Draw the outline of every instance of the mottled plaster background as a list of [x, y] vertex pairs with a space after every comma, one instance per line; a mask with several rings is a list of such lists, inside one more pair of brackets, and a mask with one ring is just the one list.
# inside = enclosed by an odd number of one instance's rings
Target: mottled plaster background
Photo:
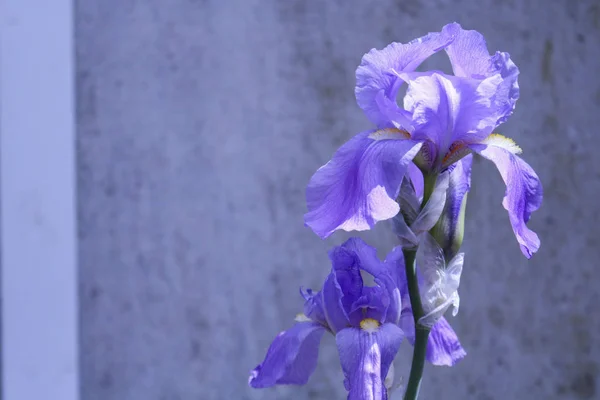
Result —
[[[599, 233], [600, 164], [598, 130], [600, 123], [600, 2], [596, 0], [347, 1], [205, 0], [77, 0], [76, 11], [78, 197], [81, 323], [81, 388], [83, 400], [343, 399], [345, 395], [333, 337], [324, 338], [318, 370], [306, 387], [252, 390], [247, 387], [248, 371], [259, 362], [275, 333], [290, 326], [302, 303], [297, 291], [300, 284], [318, 288], [329, 267], [326, 250], [348, 237], [338, 233], [324, 243], [303, 226], [304, 187], [312, 173], [349, 137], [371, 126], [354, 101], [354, 71], [365, 51], [396, 41], [407, 41], [454, 21], [485, 34], [490, 50], [507, 50], [520, 68], [521, 97], [514, 115], [499, 131], [515, 139], [545, 185], [544, 206], [529, 223], [542, 239], [541, 251], [529, 262], [521, 255], [501, 202], [505, 188], [493, 164], [475, 159], [464, 246], [467, 256], [461, 288], [461, 312], [451, 321], [469, 354], [454, 369], [426, 367], [422, 399], [600, 399]], [[394, 244], [385, 224], [363, 236], [384, 254]], [[406, 343], [396, 363], [398, 373], [406, 376], [411, 352]], [[428, 60], [424, 67], [449, 68], [443, 54]]]

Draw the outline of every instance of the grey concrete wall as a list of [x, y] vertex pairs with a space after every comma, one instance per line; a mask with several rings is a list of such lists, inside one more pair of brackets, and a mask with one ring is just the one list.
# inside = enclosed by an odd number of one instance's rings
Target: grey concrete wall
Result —
[[[318, 287], [328, 268], [326, 249], [347, 237], [340, 233], [324, 243], [303, 226], [304, 188], [310, 176], [348, 137], [371, 126], [353, 100], [354, 72], [364, 52], [392, 41], [407, 41], [454, 20], [485, 33], [490, 49], [508, 51], [520, 68], [521, 97], [513, 118], [499, 130], [517, 141], [545, 184], [545, 203], [530, 223], [543, 240], [540, 252], [529, 262], [522, 257], [501, 204], [504, 187], [493, 165], [479, 159], [475, 160], [464, 247], [467, 255], [461, 293], [461, 312], [452, 321], [469, 355], [454, 369], [427, 367], [422, 399], [600, 399], [599, 295], [598, 291], [600, 163], [598, 138], [600, 94], [600, 4], [597, 0], [347, 1], [78, 0], [76, 6], [79, 208], [82, 400], [332, 399], [345, 397], [333, 339], [324, 339], [318, 371], [306, 387], [254, 391], [246, 387], [248, 371], [260, 361], [274, 334], [289, 326], [302, 305], [296, 290], [300, 284]], [[384, 225], [364, 236], [384, 252], [394, 244]], [[410, 354], [406, 346], [396, 364], [406, 377]], [[447, 67], [442, 54], [425, 66]]]

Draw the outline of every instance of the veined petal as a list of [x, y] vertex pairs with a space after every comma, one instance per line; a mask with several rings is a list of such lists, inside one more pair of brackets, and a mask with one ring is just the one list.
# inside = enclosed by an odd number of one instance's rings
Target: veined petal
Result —
[[472, 143], [481, 141], [490, 134], [495, 127], [498, 119], [498, 110], [492, 101], [502, 80], [498, 74], [482, 80], [463, 77], [450, 76], [439, 73], [435, 73], [427, 75], [416, 73], [400, 73], [400, 77], [408, 82], [409, 86], [404, 101], [404, 108], [411, 113], [413, 130], [411, 137], [416, 140], [423, 140], [427, 139], [436, 145], [432, 148], [437, 153], [431, 157], [440, 163], [449, 150], [451, 145], [456, 142]]
[[403, 82], [393, 72], [413, 71], [427, 58], [450, 44], [460, 28], [457, 24], [449, 24], [444, 27], [440, 33], [430, 33], [425, 36], [405, 44], [393, 43], [381, 50], [373, 49], [363, 56], [360, 66], [356, 69], [356, 84], [355, 93], [357, 102], [371, 121], [379, 127], [393, 127], [392, 120], [402, 124], [404, 117], [402, 110], [396, 105], [396, 95]]
[[540, 241], [536, 233], [529, 229], [526, 225], [532, 213], [541, 207], [543, 196], [543, 188], [540, 180], [534, 170], [523, 160], [511, 151], [510, 142], [505, 146], [500, 146], [498, 140], [494, 144], [485, 145], [481, 144], [470, 146], [473, 150], [494, 163], [498, 169], [506, 186], [506, 192], [503, 201], [503, 206], [508, 212], [512, 227], [523, 254], [529, 258], [540, 248]]
[[496, 52], [494, 56], [489, 55], [485, 39], [479, 32], [472, 30], [463, 30], [457, 23], [459, 32], [455, 39], [446, 49], [456, 76], [460, 76], [481, 79], [495, 75], [499, 75], [502, 79], [495, 97], [494, 102], [499, 110], [496, 126], [505, 121], [512, 113], [519, 95], [518, 77], [519, 71], [507, 52]]
[[378, 400], [387, 399], [387, 391], [384, 382], [391, 364], [399, 348], [402, 338], [402, 330], [394, 324], [386, 323], [373, 330], [368, 330], [356, 328], [345, 328], [336, 335], [336, 340], [342, 368], [345, 376], [345, 384], [348, 391], [348, 400]]
[[395, 201], [402, 180], [409, 164], [420, 148], [421, 143], [406, 138], [399, 130], [391, 129], [383, 131], [367, 132], [359, 134], [346, 143], [334, 154], [333, 158], [313, 175], [306, 190], [306, 196], [308, 212], [305, 216], [305, 224], [321, 237], [325, 238], [338, 229], [349, 231], [370, 229], [376, 222], [391, 218], [399, 212], [399, 206]]
[[450, 325], [443, 316], [432, 328], [429, 336], [426, 353], [426, 359], [434, 365], [443, 366], [453, 366], [460, 360], [466, 356], [466, 352], [461, 345], [456, 334]]
[[302, 385], [306, 383], [316, 367], [320, 340], [326, 329], [319, 324], [311, 322], [301, 322], [295, 324], [291, 329], [281, 332], [273, 341], [268, 350], [264, 361], [251, 372], [248, 383], [252, 388], [264, 388], [279, 384], [291, 384]]

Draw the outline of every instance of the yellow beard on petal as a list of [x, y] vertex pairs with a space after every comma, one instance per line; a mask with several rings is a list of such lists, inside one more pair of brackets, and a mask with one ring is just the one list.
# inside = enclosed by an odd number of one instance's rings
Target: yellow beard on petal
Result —
[[500, 134], [492, 133], [481, 142], [481, 144], [490, 145], [500, 147], [514, 154], [518, 154], [522, 153], [522, 149], [511, 139]]
[[360, 324], [361, 329], [369, 333], [373, 333], [377, 331], [380, 325], [380, 324], [377, 320], [370, 318], [366, 318], [361, 321]]

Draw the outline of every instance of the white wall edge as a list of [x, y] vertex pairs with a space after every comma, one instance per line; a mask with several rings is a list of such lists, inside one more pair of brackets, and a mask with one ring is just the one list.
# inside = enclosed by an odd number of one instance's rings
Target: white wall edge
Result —
[[2, 282], [2, 372], [3, 400], [75, 400], [79, 397], [76, 204], [75, 155], [73, 9], [72, 0], [3, 0], [0, 4], [0, 174]]

